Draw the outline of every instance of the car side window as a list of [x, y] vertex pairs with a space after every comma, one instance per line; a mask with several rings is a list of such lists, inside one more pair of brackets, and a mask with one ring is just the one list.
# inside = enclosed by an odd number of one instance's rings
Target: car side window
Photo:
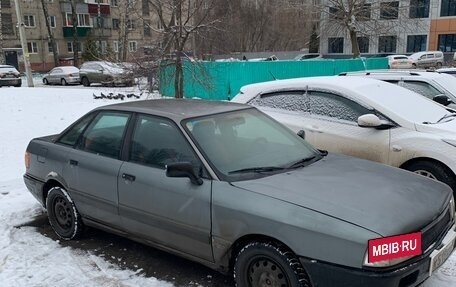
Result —
[[78, 148], [88, 152], [110, 157], [115, 158], [119, 157], [122, 145], [124, 133], [129, 119], [129, 114], [117, 112], [100, 112], [89, 125], [78, 144]]
[[305, 100], [304, 91], [291, 91], [289, 92], [285, 92], [266, 94], [260, 96], [253, 99], [248, 103], [254, 106], [275, 108], [290, 111], [301, 111], [305, 112], [309, 110], [308, 109]]
[[313, 91], [309, 93], [309, 112], [314, 115], [325, 116], [332, 118], [354, 122], [357, 122], [358, 117], [365, 114], [372, 113], [374, 112], [347, 98], [334, 94], [326, 92]]
[[198, 160], [194, 153], [192, 148], [183, 135], [172, 121], [162, 118], [144, 115], [139, 115], [136, 122], [131, 144], [129, 158], [131, 162], [142, 164], [164, 169], [167, 164], [177, 162], [191, 162], [194, 166], [198, 166]]
[[60, 138], [57, 142], [63, 144], [73, 146], [76, 144], [80, 136], [86, 127], [92, 119], [94, 115], [90, 114], [85, 117], [78, 122], [66, 132]]
[[428, 83], [424, 82], [416, 81], [405, 81], [399, 85], [403, 87], [413, 91], [426, 97], [430, 99], [432, 99], [436, 96], [441, 94], [443, 93]]

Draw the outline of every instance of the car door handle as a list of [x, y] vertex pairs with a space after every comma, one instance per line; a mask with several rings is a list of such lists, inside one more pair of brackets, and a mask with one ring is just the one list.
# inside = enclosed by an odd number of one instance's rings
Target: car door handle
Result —
[[79, 165], [78, 164], [78, 161], [70, 159], [69, 164], [75, 166]]
[[122, 176], [122, 178], [128, 181], [134, 181], [136, 177], [133, 175], [123, 173]]

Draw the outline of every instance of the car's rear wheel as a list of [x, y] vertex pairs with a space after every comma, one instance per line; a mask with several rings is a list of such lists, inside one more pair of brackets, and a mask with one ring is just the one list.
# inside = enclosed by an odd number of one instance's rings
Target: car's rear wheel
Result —
[[277, 244], [261, 242], [252, 242], [241, 249], [235, 260], [233, 275], [237, 287], [258, 287], [269, 286], [292, 287], [310, 287], [311, 283], [307, 274], [297, 258], [293, 253], [286, 248]]
[[46, 202], [46, 207], [49, 221], [51, 226], [59, 237], [66, 240], [70, 240], [78, 237], [81, 235], [83, 228], [81, 217], [75, 206], [73, 201], [65, 190], [60, 187], [54, 187], [49, 190]]
[[413, 68], [417, 68], [417, 66], [414, 62], [412, 65]]
[[83, 77], [81, 80], [82, 85], [86, 87], [90, 86], [90, 82], [87, 77]]
[[449, 168], [440, 163], [431, 161], [426, 161], [417, 161], [410, 164], [405, 168], [410, 171], [411, 171], [426, 177], [440, 181], [447, 184], [452, 188], [455, 193], [456, 191], [456, 180], [454, 175]]
[[442, 67], [442, 63], [440, 62], [439, 61], [436, 65], [437, 68], [441, 68]]
[[44, 85], [48, 85], [49, 83], [47, 79], [45, 77], [43, 80]]
[[66, 80], [63, 78], [61, 80], [61, 84], [62, 86], [66, 86], [67, 84]]

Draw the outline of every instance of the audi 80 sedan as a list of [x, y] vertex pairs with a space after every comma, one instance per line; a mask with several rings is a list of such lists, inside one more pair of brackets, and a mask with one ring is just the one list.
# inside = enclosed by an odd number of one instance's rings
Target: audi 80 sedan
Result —
[[[233, 103], [196, 100], [170, 99], [131, 102], [100, 107], [83, 116], [60, 134], [33, 139], [28, 145], [25, 156], [26, 171], [24, 178], [27, 188], [46, 209], [51, 226], [59, 237], [68, 240], [81, 236], [84, 225], [103, 229], [176, 254], [203, 264], [227, 274], [232, 273], [237, 286], [415, 286], [424, 280], [449, 257], [454, 248], [455, 234], [454, 198], [448, 186], [437, 181], [381, 164], [317, 150], [291, 131], [254, 107]], [[381, 260], [372, 260], [369, 243], [418, 233], [413, 246], [416, 254]], [[377, 244], [373, 255], [385, 255]]]

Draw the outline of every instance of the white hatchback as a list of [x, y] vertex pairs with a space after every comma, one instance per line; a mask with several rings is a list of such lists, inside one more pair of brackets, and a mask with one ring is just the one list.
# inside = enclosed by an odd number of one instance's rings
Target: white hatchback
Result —
[[304, 131], [306, 140], [319, 149], [353, 156], [379, 162], [411, 171], [447, 183], [455, 192], [456, 188], [456, 113], [451, 113], [442, 106], [414, 92], [396, 85], [373, 79], [357, 77], [310, 77], [295, 79], [274, 81], [244, 86], [232, 101], [253, 105], [284, 124], [295, 132]]
[[387, 55], [388, 63], [388, 68], [393, 69], [408, 69], [413, 68], [412, 61], [405, 55], [389, 55], [388, 57]]

